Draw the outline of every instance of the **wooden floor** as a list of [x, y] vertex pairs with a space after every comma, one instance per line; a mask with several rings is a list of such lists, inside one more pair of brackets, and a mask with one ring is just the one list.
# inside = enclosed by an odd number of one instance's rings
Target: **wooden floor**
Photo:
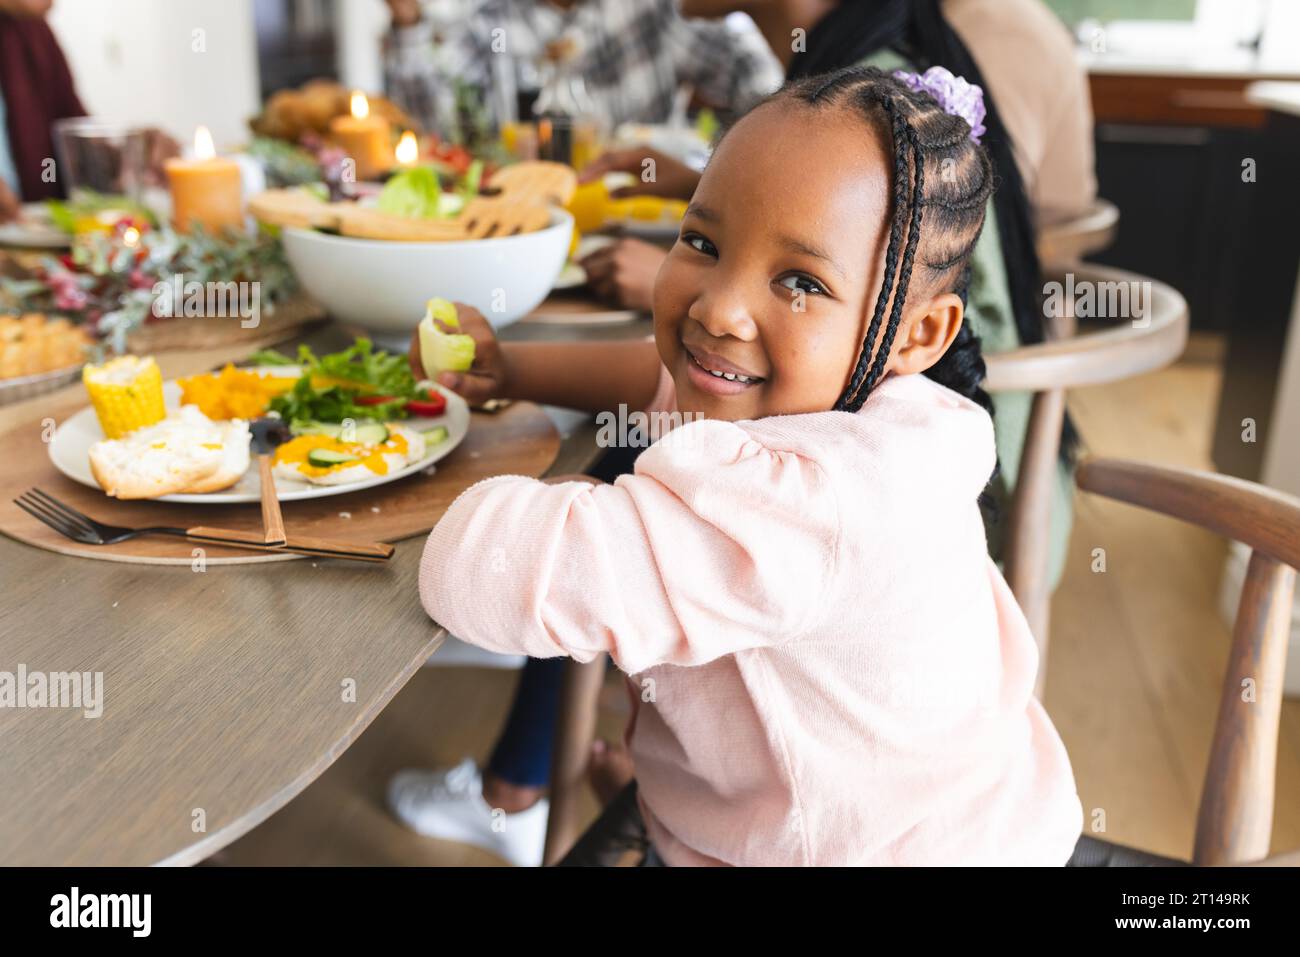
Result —
[[[1105, 837], [1172, 856], [1190, 857], [1196, 813], [1228, 645], [1229, 627], [1219, 619], [1217, 599], [1226, 546], [1215, 537], [1129, 507], [1080, 495], [1066, 574], [1054, 600], [1046, 704], [1068, 748], [1088, 821], [1104, 819]], [[349, 751], [298, 799], [222, 853], [222, 863], [483, 865], [500, 863], [486, 852], [411, 835], [384, 809], [383, 792], [389, 774], [406, 766], [447, 765], [469, 755], [484, 760], [502, 723], [516, 676], [514, 672], [461, 668], [425, 668]], [[1209, 467], [1210, 434], [1221, 384], [1214, 340], [1197, 340], [1178, 366], [1130, 382], [1072, 393], [1070, 407], [1091, 454], [1134, 457], [1155, 463]], [[1285, 704], [1279, 753], [1274, 852], [1300, 848], [1300, 700]], [[623, 718], [613, 692], [601, 717], [602, 735], [617, 738]], [[1090, 570], [1094, 548], [1106, 549], [1106, 572]]]

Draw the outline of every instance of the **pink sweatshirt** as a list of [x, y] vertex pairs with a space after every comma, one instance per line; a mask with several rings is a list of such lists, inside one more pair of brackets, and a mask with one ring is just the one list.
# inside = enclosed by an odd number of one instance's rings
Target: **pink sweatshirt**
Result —
[[[1067, 753], [1032, 691], [1038, 654], [1024, 617], [988, 553], [977, 499], [995, 464], [991, 418], [976, 404], [920, 375], [886, 378], [856, 414], [836, 412], [688, 423], [658, 440], [615, 485], [549, 484], [518, 476], [490, 477], [462, 493], [430, 534], [422, 560], [419, 591], [428, 613], [460, 638], [495, 651], [587, 661], [606, 651], [629, 677], [637, 707], [627, 732], [649, 836], [666, 863], [753, 865], [1065, 864], [1084, 823]], [[671, 382], [665, 371], [656, 405], [672, 404]]]

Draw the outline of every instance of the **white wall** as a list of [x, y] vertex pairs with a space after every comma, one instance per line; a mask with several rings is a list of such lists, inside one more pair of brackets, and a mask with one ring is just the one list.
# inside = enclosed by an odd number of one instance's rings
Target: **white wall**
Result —
[[[251, 0], [56, 0], [49, 20], [73, 71], [80, 96], [88, 111], [105, 119], [161, 126], [184, 144], [191, 143], [195, 125], [209, 126], [219, 148], [237, 145], [248, 138], [247, 120], [259, 110], [257, 53]], [[196, 51], [195, 35], [200, 29], [204, 51]]]

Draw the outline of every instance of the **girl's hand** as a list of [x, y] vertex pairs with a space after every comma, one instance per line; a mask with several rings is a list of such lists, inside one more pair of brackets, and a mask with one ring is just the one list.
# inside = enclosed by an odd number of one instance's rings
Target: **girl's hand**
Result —
[[[475, 358], [469, 371], [462, 373], [443, 371], [436, 376], [437, 383], [450, 389], [463, 397], [472, 405], [478, 405], [492, 398], [506, 397], [508, 370], [506, 360], [492, 326], [476, 308], [456, 301], [457, 316], [460, 323], [459, 332], [471, 336], [475, 343]], [[408, 355], [412, 371], [418, 382], [426, 378], [420, 351], [419, 328], [413, 333]], [[442, 324], [438, 327], [447, 332], [455, 332]]]
[[699, 181], [700, 174], [675, 158], [650, 147], [639, 147], [604, 153], [588, 165], [579, 175], [579, 183], [589, 183], [610, 172], [624, 172], [633, 174], [639, 180], [635, 184], [615, 190], [610, 194], [614, 199], [641, 195], [690, 200]]

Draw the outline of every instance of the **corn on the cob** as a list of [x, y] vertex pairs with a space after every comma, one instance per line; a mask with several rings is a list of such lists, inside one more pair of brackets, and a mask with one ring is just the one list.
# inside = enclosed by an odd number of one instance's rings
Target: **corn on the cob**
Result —
[[121, 356], [100, 366], [87, 365], [83, 373], [83, 380], [103, 431], [109, 439], [117, 439], [139, 428], [161, 421], [165, 416], [161, 373], [153, 357]]

